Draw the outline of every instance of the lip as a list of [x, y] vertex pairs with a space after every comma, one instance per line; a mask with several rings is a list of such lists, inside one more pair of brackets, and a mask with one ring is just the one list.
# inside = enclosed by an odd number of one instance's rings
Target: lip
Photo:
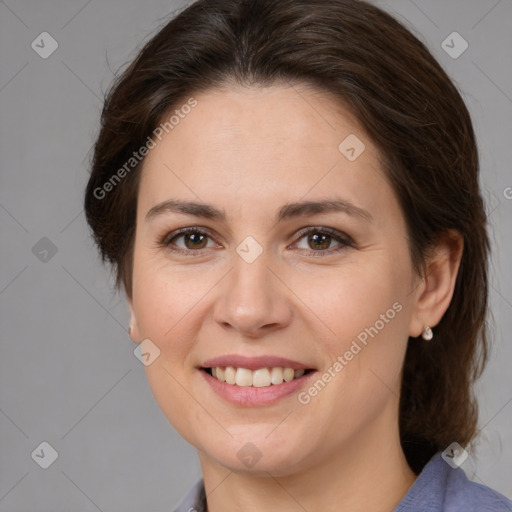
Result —
[[203, 368], [222, 367], [231, 366], [237, 368], [245, 368], [253, 371], [262, 368], [270, 368], [274, 367], [291, 368], [295, 370], [306, 369], [312, 370], [313, 368], [297, 361], [281, 357], [267, 355], [255, 357], [250, 357], [238, 355], [225, 355], [206, 360], [201, 366]]
[[[212, 376], [203, 369], [199, 368], [199, 371], [214, 392], [225, 400], [235, 405], [245, 407], [259, 407], [271, 405], [288, 396], [298, 393], [301, 388], [306, 386], [311, 377], [317, 373], [317, 371], [312, 371], [304, 375], [289, 382], [285, 381], [281, 384], [264, 387], [240, 386], [228, 384], [220, 381]], [[216, 358], [210, 361], [217, 362]], [[217, 363], [215, 366], [224, 366]], [[306, 369], [303, 366], [297, 369]], [[267, 366], [265, 365], [258, 367], [261, 368]]]

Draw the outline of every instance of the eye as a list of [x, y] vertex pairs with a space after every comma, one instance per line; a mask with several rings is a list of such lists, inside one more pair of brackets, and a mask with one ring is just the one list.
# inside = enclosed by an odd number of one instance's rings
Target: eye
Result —
[[183, 228], [166, 236], [161, 243], [162, 245], [167, 247], [171, 250], [188, 254], [199, 251], [202, 249], [212, 248], [217, 246], [213, 241], [208, 233], [197, 228]]
[[301, 231], [296, 235], [301, 238], [294, 244], [299, 250], [304, 250], [313, 256], [321, 256], [342, 250], [347, 247], [353, 247], [354, 243], [350, 237], [330, 228], [322, 227], [311, 227]]
[[[305, 252], [310, 256], [326, 256], [340, 251], [348, 247], [354, 247], [354, 242], [350, 237], [330, 228], [324, 227], [307, 227], [295, 235], [299, 239], [291, 246], [293, 250], [298, 249]], [[190, 227], [175, 231], [167, 235], [161, 240], [160, 245], [172, 251], [185, 255], [189, 255], [193, 256], [201, 254], [201, 250], [215, 248], [219, 247], [212, 238], [209, 233], [197, 227]]]

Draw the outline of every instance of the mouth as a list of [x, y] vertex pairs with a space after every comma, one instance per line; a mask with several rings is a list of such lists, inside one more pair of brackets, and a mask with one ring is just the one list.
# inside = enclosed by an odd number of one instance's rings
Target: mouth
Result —
[[301, 388], [307, 386], [317, 369], [307, 364], [283, 357], [271, 355], [264, 355], [249, 357], [236, 354], [230, 354], [212, 358], [202, 362], [197, 368], [203, 376], [206, 383], [214, 393], [237, 407], [263, 407], [272, 405], [299, 392]]
[[209, 367], [201, 367], [201, 370], [220, 382], [239, 387], [246, 387], [263, 388], [273, 386], [279, 386], [285, 383], [300, 379], [315, 371], [314, 369], [303, 368], [299, 369], [295, 369], [291, 367], [282, 367], [278, 366], [268, 367], [263, 367], [252, 370], [248, 368], [231, 366], [213, 366]]

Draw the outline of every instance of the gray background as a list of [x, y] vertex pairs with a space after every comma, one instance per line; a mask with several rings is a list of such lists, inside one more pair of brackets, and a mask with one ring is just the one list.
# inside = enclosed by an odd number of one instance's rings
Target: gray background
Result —
[[[0, 177], [1, 262], [0, 275], [1, 347], [0, 368], [0, 511], [167, 511], [201, 474], [196, 452], [177, 435], [155, 403], [145, 377], [143, 365], [133, 356], [134, 345], [126, 332], [128, 316], [124, 298], [111, 293], [112, 279], [100, 263], [85, 222], [82, 205], [90, 149], [97, 131], [102, 96], [117, 69], [136, 54], [136, 50], [182, 3], [167, 1], [0, 0]], [[473, 116], [481, 153], [482, 179], [494, 248], [491, 276], [491, 303], [495, 340], [489, 366], [478, 386], [481, 425], [484, 436], [479, 448], [462, 466], [470, 476], [512, 498], [512, 342], [512, 283], [511, 260], [512, 177], [509, 164], [512, 160], [512, 1], [487, 0], [390, 0], [378, 3], [407, 24], [426, 43], [460, 88]], [[49, 442], [60, 455], [48, 469], [41, 469], [30, 455], [43, 440]], [[44, 30], [50, 33], [60, 46], [48, 59], [42, 59], [30, 45]], [[455, 60], [440, 45], [455, 30], [469, 43], [469, 48]]]

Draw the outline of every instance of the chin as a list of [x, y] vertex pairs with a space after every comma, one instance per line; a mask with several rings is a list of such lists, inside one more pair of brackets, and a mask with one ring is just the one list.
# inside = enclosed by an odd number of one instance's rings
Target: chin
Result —
[[[233, 437], [229, 443], [220, 444], [217, 439], [208, 444], [203, 444], [202, 452], [205, 456], [228, 469], [238, 474], [250, 474], [256, 476], [286, 476], [296, 473], [300, 468], [305, 465], [304, 461], [307, 457], [304, 443], [289, 437], [285, 440], [279, 439], [270, 440], [269, 429], [266, 424], [260, 432]], [[300, 447], [300, 452], [296, 449]]]

